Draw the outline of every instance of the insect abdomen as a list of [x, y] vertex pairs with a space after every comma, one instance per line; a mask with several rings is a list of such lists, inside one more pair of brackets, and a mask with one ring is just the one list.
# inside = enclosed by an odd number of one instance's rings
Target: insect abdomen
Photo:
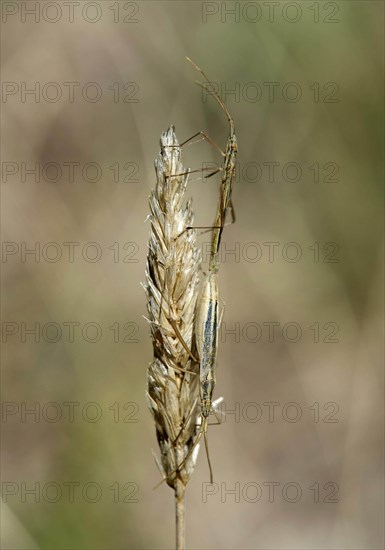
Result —
[[212, 396], [215, 385], [215, 366], [217, 350], [218, 308], [218, 300], [217, 277], [216, 272], [210, 272], [203, 284], [201, 294], [197, 304], [195, 323], [195, 335], [200, 364], [200, 394], [202, 414], [204, 417], [208, 417], [211, 408]]

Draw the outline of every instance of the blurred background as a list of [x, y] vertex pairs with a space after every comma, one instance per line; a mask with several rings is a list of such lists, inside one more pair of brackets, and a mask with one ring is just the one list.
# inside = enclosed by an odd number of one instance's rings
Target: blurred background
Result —
[[[143, 288], [148, 231], [148, 195], [155, 182], [153, 164], [161, 133], [172, 123], [181, 142], [202, 129], [224, 149], [228, 130], [226, 118], [216, 102], [192, 83], [199, 76], [183, 57], [189, 54], [215, 82], [235, 120], [239, 149], [238, 174], [233, 197], [237, 221], [224, 231], [219, 279], [221, 297], [226, 305], [219, 343], [216, 397], [223, 396], [224, 422], [210, 429], [210, 447], [216, 485], [207, 487], [208, 471], [203, 450], [187, 493], [187, 546], [191, 548], [304, 549], [383, 549], [383, 273], [382, 254], [383, 196], [383, 3], [371, 0], [348, 2], [131, 2], [106, 0], [93, 2], [2, 2], [2, 155], [3, 241], [2, 502], [3, 549], [149, 549], [174, 547], [173, 493], [166, 485], [152, 491], [160, 476], [150, 450], [158, 451], [154, 426], [145, 401], [146, 369], [152, 357]], [[193, 196], [197, 225], [211, 225], [218, 199], [218, 178], [191, 177], [187, 196]], [[221, 161], [215, 148], [204, 142], [184, 147], [184, 164], [192, 169]], [[201, 235], [203, 257], [209, 236]]]

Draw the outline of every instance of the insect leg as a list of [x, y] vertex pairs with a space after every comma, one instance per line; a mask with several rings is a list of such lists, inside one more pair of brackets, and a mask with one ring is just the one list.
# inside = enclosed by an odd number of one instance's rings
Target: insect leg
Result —
[[219, 317], [218, 328], [218, 332], [221, 328], [221, 327], [225, 310], [226, 309], [226, 305], [225, 301], [220, 298], [221, 302], [222, 300], [222, 305]]
[[182, 147], [201, 134], [202, 138], [192, 143], [196, 143], [202, 140], [205, 140], [216, 148], [224, 158], [225, 154], [225, 153], [215, 141], [211, 139], [208, 135], [201, 131], [200, 131], [195, 134], [180, 144], [179, 147]]
[[[231, 214], [231, 220], [230, 224], [232, 224], [236, 222], [236, 217], [234, 208], [233, 204], [232, 199], [230, 199], [228, 205], [228, 209], [230, 210]], [[224, 224], [227, 225], [229, 224]]]
[[208, 432], [207, 434], [208, 421], [206, 417], [204, 424], [204, 437], [205, 447], [210, 476], [210, 482], [212, 485], [213, 481], [213, 474], [212, 467], [210, 459], [208, 441]]
[[[208, 171], [206, 172], [213, 170], [213, 167], [207, 167], [203, 168], [192, 170], [187, 171], [183, 173], [172, 174], [165, 176], [166, 180], [171, 178], [173, 177], [177, 177], [191, 174], [196, 173], [202, 173]], [[223, 170], [223, 168], [221, 167], [216, 168], [213, 173], [209, 174], [206, 178], [206, 179], [214, 175]]]

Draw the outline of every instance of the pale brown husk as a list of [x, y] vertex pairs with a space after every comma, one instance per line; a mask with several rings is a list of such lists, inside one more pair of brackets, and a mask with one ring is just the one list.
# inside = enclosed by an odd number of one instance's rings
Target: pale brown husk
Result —
[[[145, 287], [148, 299], [148, 311], [154, 354], [153, 360], [148, 369], [147, 392], [149, 407], [155, 421], [156, 432], [161, 454], [158, 465], [168, 484], [176, 490], [186, 486], [194, 470], [199, 445], [191, 452], [199, 433], [198, 420], [199, 410], [198, 397], [199, 379], [198, 366], [187, 350], [193, 350], [193, 334], [194, 314], [199, 282], [200, 254], [196, 241], [196, 231], [187, 228], [193, 225], [193, 215], [191, 199], [186, 202], [185, 196], [188, 174], [173, 176], [187, 172], [181, 161], [182, 153], [176, 138], [174, 128], [170, 127], [161, 137], [161, 150], [155, 162], [156, 184], [149, 198], [151, 226], [146, 271]], [[186, 369], [197, 374], [186, 373]]]

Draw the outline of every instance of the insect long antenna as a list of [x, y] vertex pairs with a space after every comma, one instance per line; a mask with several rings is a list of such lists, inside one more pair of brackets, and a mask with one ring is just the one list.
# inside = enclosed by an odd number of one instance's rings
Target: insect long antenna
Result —
[[208, 443], [208, 436], [207, 425], [208, 421], [209, 420], [205, 419], [204, 434], [204, 438], [206, 454], [209, 468], [210, 478], [210, 482], [212, 485], [213, 481], [213, 474], [212, 467], [210, 459]]
[[[233, 120], [228, 110], [226, 105], [215, 90], [214, 84], [210, 80], [201, 68], [186, 55], [186, 58], [193, 66], [196, 70], [202, 74], [207, 83], [208, 84], [197, 81], [194, 81], [200, 86], [207, 91], [214, 97], [221, 107], [225, 113], [227, 117], [229, 124], [231, 132], [233, 133], [235, 129]], [[210, 87], [207, 86], [209, 83]]]

